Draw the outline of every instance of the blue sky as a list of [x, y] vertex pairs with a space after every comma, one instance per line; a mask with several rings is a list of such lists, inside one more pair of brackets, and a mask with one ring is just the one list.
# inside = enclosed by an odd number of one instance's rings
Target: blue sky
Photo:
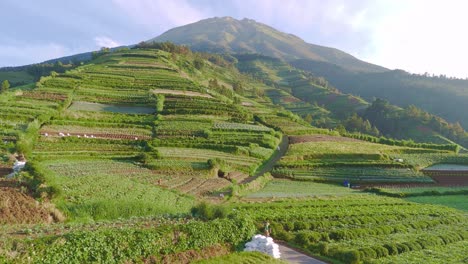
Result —
[[75, 1], [53, 0], [0, 0], [0, 9], [2, 13], [0, 35], [0, 67], [35, 63], [54, 58], [98, 49], [102, 46], [113, 46], [133, 44], [156, 36], [171, 28], [211, 17], [231, 16], [238, 19], [249, 18], [272, 26], [284, 32], [295, 34], [308, 42], [337, 48], [347, 52], [361, 59], [393, 69], [398, 68], [417, 73], [427, 72], [451, 76], [468, 77], [468, 38], [465, 33], [465, 27], [468, 23], [468, 17], [465, 13], [468, 8], [468, 2], [461, 0], [432, 1], [428, 0], [330, 0], [326, 1], [316, 0], [152, 0], [85, 0]]

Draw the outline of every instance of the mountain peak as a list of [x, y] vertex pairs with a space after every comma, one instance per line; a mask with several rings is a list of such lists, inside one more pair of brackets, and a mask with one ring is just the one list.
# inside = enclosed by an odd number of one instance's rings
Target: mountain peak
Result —
[[189, 46], [196, 51], [230, 53], [257, 53], [289, 61], [299, 59], [308, 59], [316, 61], [326, 62], [334, 64], [351, 71], [372, 72], [382, 72], [388, 69], [362, 61], [342, 51], [332, 48], [311, 44], [292, 34], [285, 33], [265, 24], [256, 21], [252, 19], [246, 18], [240, 20], [227, 16], [224, 17], [215, 17], [206, 19], [190, 24], [172, 29], [155, 38], [151, 39], [150, 42], [161, 42], [168, 41]]

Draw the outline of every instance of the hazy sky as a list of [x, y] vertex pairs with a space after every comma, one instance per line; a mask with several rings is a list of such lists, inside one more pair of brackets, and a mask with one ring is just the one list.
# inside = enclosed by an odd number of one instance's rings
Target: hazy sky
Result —
[[102, 46], [110, 47], [120, 45], [134, 44], [154, 37], [171, 28], [211, 17], [231, 16], [238, 19], [249, 18], [272, 26], [282, 31], [294, 34], [311, 43], [338, 48], [364, 60], [393, 69], [397, 68], [417, 73], [427, 72], [451, 76], [468, 77], [468, 35], [465, 30], [468, 25], [468, 1], [458, 0], [433, 1], [429, 0], [269, 0], [86, 0], [75, 1], [54, 0], [0, 0], [0, 7], [2, 11], [0, 33], [0, 67], [34, 63], [54, 58], [98, 49]]

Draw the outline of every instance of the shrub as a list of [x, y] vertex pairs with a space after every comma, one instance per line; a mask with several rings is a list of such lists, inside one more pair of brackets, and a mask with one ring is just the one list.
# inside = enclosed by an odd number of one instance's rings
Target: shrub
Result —
[[395, 244], [391, 243], [389, 244], [384, 244], [383, 247], [387, 249], [389, 255], [397, 255], [399, 253], [398, 250], [397, 246]]
[[225, 207], [221, 206], [214, 206], [209, 204], [205, 202], [202, 202], [196, 206], [191, 209], [191, 212], [192, 216], [199, 218], [206, 221], [221, 218], [226, 218], [228, 215], [228, 211]]
[[344, 254], [344, 259], [342, 260], [346, 261], [346, 263], [356, 264], [360, 263], [361, 257], [361, 252], [357, 250], [352, 250], [354, 251], [349, 251]]

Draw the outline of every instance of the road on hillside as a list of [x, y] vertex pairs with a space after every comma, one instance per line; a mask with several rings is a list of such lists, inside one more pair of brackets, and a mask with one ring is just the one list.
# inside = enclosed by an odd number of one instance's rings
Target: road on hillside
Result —
[[279, 248], [281, 256], [280, 259], [291, 264], [327, 264], [327, 263], [313, 258], [307, 255], [301, 253], [293, 249], [288, 247], [281, 244], [279, 244]]

